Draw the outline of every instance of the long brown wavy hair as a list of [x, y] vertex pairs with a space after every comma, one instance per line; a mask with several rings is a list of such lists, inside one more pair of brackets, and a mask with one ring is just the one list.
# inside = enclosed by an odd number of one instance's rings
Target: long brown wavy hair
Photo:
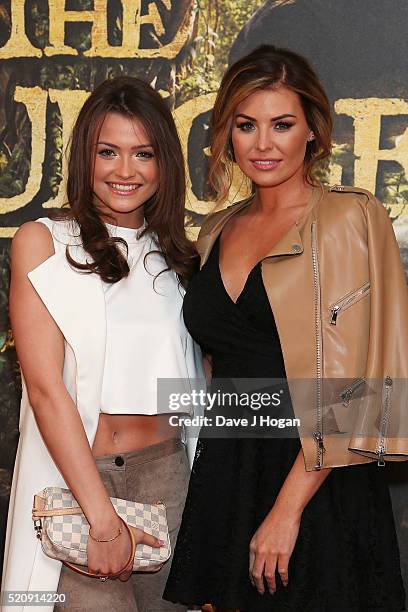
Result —
[[198, 256], [192, 243], [187, 239], [184, 226], [185, 184], [184, 160], [176, 127], [171, 113], [161, 96], [148, 84], [137, 78], [123, 76], [102, 82], [84, 103], [74, 126], [70, 142], [67, 185], [67, 206], [53, 216], [58, 219], [73, 220], [78, 224], [83, 247], [93, 260], [87, 263], [75, 262], [67, 249], [67, 257], [70, 264], [81, 271], [98, 274], [104, 282], [115, 283], [129, 274], [129, 267], [120, 245], [126, 244], [123, 239], [110, 236], [95, 204], [92, 186], [95, 160], [95, 146], [106, 114], [113, 112], [140, 121], [151, 140], [159, 170], [159, 185], [157, 191], [144, 205], [144, 214], [147, 224], [142, 234], [152, 234], [163, 255], [168, 268], [175, 271], [181, 283], [184, 287], [197, 268]]
[[219, 204], [226, 200], [231, 185], [234, 156], [231, 138], [232, 119], [236, 107], [247, 97], [256, 91], [282, 85], [298, 94], [308, 125], [315, 135], [315, 139], [307, 143], [304, 165], [305, 177], [309, 183], [314, 184], [313, 173], [317, 164], [328, 157], [331, 152], [332, 114], [329, 100], [315, 72], [306, 58], [289, 50], [265, 44], [260, 46], [231, 66], [224, 75], [215, 103], [212, 116], [211, 143], [211, 157], [209, 175], [210, 183], [216, 194]]

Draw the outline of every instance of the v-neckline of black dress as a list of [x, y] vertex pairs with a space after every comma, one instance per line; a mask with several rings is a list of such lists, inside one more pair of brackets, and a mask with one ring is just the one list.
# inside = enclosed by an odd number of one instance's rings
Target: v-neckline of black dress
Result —
[[220, 266], [220, 251], [221, 233], [217, 238], [213, 247], [216, 251], [215, 253], [216, 261], [216, 265], [218, 277], [222, 288], [224, 293], [228, 300], [233, 306], [237, 306], [243, 295], [253, 275], [257, 270], [261, 262], [259, 262], [251, 269], [241, 290], [235, 302], [234, 300], [233, 300], [227, 290], [222, 277]]

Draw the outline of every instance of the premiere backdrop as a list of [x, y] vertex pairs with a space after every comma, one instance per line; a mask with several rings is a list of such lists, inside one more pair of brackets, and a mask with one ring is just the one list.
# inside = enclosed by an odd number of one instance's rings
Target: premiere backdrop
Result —
[[[369, 189], [383, 201], [393, 221], [405, 266], [408, 272], [408, 18], [408, 3], [403, 0], [1, 0], [0, 5], [0, 550], [0, 569], [8, 498], [18, 434], [20, 381], [7, 310], [10, 240], [21, 223], [38, 218], [64, 203], [65, 150], [76, 113], [95, 86], [108, 77], [127, 73], [145, 79], [166, 98], [175, 115], [187, 162], [188, 194], [186, 205], [186, 224], [195, 236], [204, 215], [214, 207], [207, 188], [208, 130], [211, 108], [225, 67], [263, 42], [286, 46], [305, 55], [313, 62], [330, 96], [335, 116], [334, 150], [330, 166], [322, 178], [325, 182], [351, 184]], [[405, 577], [408, 573], [408, 505], [402, 501], [408, 494], [407, 464], [388, 467]], [[245, 183], [237, 170], [229, 199], [236, 200], [245, 195]]]

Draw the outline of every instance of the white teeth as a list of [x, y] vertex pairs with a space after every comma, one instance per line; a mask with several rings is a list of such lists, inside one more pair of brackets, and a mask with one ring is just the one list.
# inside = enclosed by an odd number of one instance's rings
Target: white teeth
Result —
[[275, 160], [255, 160], [254, 163], [262, 165], [271, 165], [277, 163]]
[[111, 185], [113, 189], [120, 191], [129, 191], [134, 190], [139, 186], [137, 185], [128, 185], [114, 184], [112, 183]]

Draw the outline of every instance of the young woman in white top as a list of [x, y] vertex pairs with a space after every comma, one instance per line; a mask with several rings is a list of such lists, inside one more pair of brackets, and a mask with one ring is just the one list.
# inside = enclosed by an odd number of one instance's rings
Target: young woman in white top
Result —
[[[185, 328], [181, 314], [184, 288], [195, 269], [198, 258], [184, 231], [184, 163], [174, 120], [164, 101], [149, 85], [135, 78], [121, 77], [102, 83], [88, 98], [79, 115], [72, 134], [67, 185], [68, 208], [52, 220], [45, 218], [24, 224], [13, 239], [10, 308], [12, 326], [23, 376], [23, 395], [20, 420], [20, 438], [10, 500], [2, 590], [49, 590], [67, 594], [66, 610], [186, 610], [161, 599], [170, 561], [156, 574], [130, 574], [128, 569], [115, 580], [105, 580], [125, 567], [130, 553], [130, 536], [122, 529], [109, 497], [113, 496], [153, 503], [159, 499], [166, 501], [171, 540], [174, 545], [183, 508], [189, 470], [180, 430], [170, 425], [166, 408], [157, 408], [157, 378], [188, 379], [201, 375], [201, 357]], [[45, 555], [35, 537], [31, 518], [32, 496], [46, 486], [70, 487], [92, 528], [88, 544], [88, 569], [103, 580], [78, 575]], [[161, 542], [139, 530], [135, 530], [136, 541], [159, 547]]]

